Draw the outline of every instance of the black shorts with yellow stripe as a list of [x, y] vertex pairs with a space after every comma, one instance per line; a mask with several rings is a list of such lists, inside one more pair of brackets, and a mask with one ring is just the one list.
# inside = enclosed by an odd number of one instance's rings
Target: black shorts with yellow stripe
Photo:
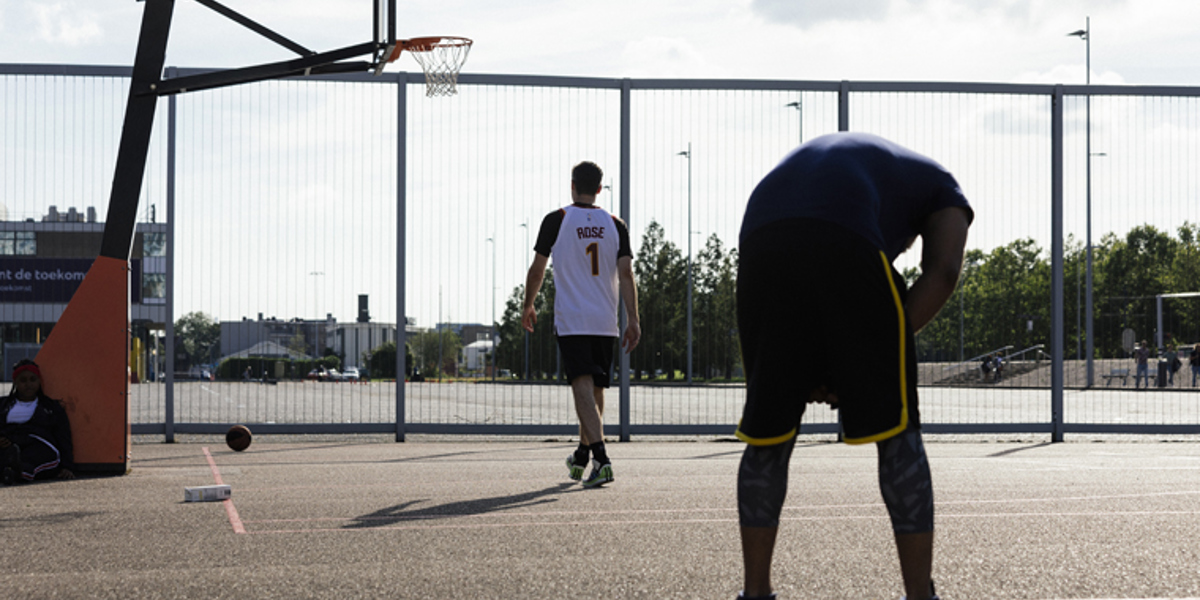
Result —
[[791, 219], [769, 224], [750, 233], [740, 244], [737, 289], [737, 318], [747, 381], [747, 398], [736, 436], [753, 445], [775, 445], [795, 437], [812, 390], [822, 385], [837, 396], [845, 441], [852, 444], [881, 441], [919, 424], [913, 336], [904, 308], [906, 285], [885, 254], [857, 234], [832, 223], [811, 219]]

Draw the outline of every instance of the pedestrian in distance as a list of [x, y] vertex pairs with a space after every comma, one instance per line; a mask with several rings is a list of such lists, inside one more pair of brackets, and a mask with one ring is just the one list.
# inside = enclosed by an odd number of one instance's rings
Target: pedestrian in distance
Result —
[[1168, 377], [1167, 386], [1174, 387], [1174, 377], [1176, 372], [1180, 369], [1182, 364], [1178, 356], [1178, 349], [1175, 340], [1167, 341], [1167, 347], [1164, 356], [1167, 362], [1167, 373]]
[[1197, 387], [1197, 379], [1200, 378], [1200, 343], [1193, 346], [1189, 356], [1189, 363], [1192, 373], [1192, 387]]
[[[967, 234], [974, 214], [953, 176], [933, 160], [879, 137], [860, 133], [836, 133], [815, 138], [793, 151], [759, 183], [749, 199], [740, 234], [737, 291], [737, 317], [747, 381], [746, 402], [736, 435], [747, 443], [736, 478], [745, 578], [740, 598], [775, 598], [769, 574], [787, 487], [788, 467], [806, 403], [826, 403], [840, 411], [843, 439], [850, 444], [875, 443], [878, 456], [880, 490], [889, 514], [908, 600], [936, 599], [932, 579], [934, 508], [931, 475], [920, 431], [913, 335], [932, 320], [953, 293], [961, 271]], [[909, 289], [891, 263], [919, 237], [922, 241], [920, 275]], [[879, 349], [879, 367], [871, 377], [863, 377], [850, 357], [863, 346]]]
[[[610, 386], [615, 342], [622, 335], [621, 346], [627, 354], [638, 345], [641, 334], [629, 236], [625, 223], [595, 204], [603, 176], [602, 170], [593, 162], [582, 162], [572, 169], [571, 204], [544, 216], [534, 248], [535, 255], [527, 275], [523, 306], [522, 322], [525, 330], [533, 332], [537, 319], [535, 301], [543, 283], [548, 261], [553, 259], [555, 291], [554, 328], [579, 422], [580, 444], [566, 460], [569, 479], [582, 480], [585, 487], [593, 488], [614, 481], [612, 465], [606, 451], [603, 435], [604, 391]], [[623, 336], [619, 328], [618, 299], [624, 301], [626, 326]], [[592, 470], [585, 480], [582, 474], [591, 457]]]
[[1146, 385], [1146, 389], [1150, 388], [1148, 361], [1150, 356], [1150, 352], [1147, 340], [1142, 340], [1139, 346], [1135, 347], [1134, 351], [1134, 355], [1136, 366], [1135, 385], [1135, 389], [1139, 389], [1143, 378], [1145, 379]]

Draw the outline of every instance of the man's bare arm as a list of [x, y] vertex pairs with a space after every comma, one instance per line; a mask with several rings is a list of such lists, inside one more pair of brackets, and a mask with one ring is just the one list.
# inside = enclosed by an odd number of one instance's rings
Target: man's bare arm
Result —
[[914, 332], [919, 332], [934, 318], [955, 290], [962, 267], [969, 222], [966, 211], [956, 206], [937, 211], [928, 217], [921, 232], [922, 242], [921, 274], [909, 290], [906, 309]]
[[523, 327], [531, 333], [534, 329], [536, 318], [535, 301], [543, 282], [546, 268], [549, 258], [535, 252], [535, 256], [527, 275], [523, 305], [522, 318]]

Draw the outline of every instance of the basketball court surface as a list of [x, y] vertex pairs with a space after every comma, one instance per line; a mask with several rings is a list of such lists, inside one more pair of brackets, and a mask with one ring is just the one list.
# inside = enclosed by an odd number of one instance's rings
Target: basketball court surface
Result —
[[[0, 488], [4, 548], [0, 579], [3, 597], [181, 598], [734, 598], [742, 583], [734, 482], [743, 445], [724, 440], [611, 443], [616, 480], [602, 489], [586, 490], [567, 479], [562, 460], [574, 446], [566, 440], [537, 441], [421, 440], [400, 444], [330, 438], [289, 444], [259, 435], [246, 452], [234, 453], [221, 440], [136, 444], [129, 475]], [[942, 599], [1200, 598], [1200, 444], [1188, 442], [983, 442], [946, 440], [928, 443], [937, 500], [937, 540], [934, 574]], [[875, 479], [875, 449], [820, 442], [797, 445], [773, 575], [781, 598], [894, 599], [903, 592], [889, 525]], [[226, 502], [185, 503], [184, 487], [231, 484], [233, 497]]]

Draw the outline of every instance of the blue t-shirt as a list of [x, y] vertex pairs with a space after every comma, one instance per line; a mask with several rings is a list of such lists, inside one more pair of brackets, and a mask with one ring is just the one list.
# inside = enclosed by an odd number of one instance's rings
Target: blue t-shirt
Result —
[[915, 237], [927, 216], [944, 208], [957, 206], [967, 210], [969, 220], [973, 219], [973, 212], [954, 177], [935, 161], [875, 135], [843, 132], [817, 137], [794, 150], [760, 182], [749, 199], [740, 234], [742, 242], [758, 228], [776, 221], [795, 218], [813, 218], [838, 224], [862, 236], [893, 260], [906, 249], [909, 239]]

